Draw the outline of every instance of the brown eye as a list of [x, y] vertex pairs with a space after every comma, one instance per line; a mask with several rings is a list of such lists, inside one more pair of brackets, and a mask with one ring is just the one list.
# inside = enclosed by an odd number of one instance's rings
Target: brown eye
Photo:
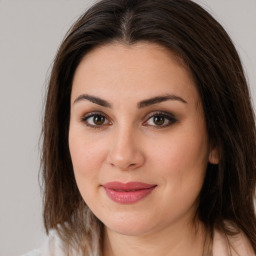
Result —
[[144, 124], [144, 125], [148, 126], [152, 126], [158, 128], [163, 128], [171, 125], [178, 121], [177, 120], [172, 114], [171, 114], [164, 112], [156, 112], [158, 113], [153, 113]]
[[110, 123], [106, 117], [102, 114], [98, 113], [89, 113], [89, 114], [85, 116], [82, 118], [82, 122], [86, 124], [87, 126], [95, 128], [99, 128], [105, 125], [110, 124]]
[[105, 117], [101, 115], [94, 115], [93, 119], [93, 123], [97, 125], [103, 125], [105, 122]]
[[165, 119], [167, 119], [163, 116], [157, 115], [159, 116], [154, 116], [153, 118], [153, 122], [157, 125], [163, 125], [165, 123]]

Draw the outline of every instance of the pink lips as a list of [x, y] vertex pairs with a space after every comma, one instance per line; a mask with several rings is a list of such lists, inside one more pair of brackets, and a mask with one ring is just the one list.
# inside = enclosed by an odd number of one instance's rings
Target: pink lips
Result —
[[120, 183], [122, 182], [110, 182], [103, 185], [104, 190], [105, 189], [106, 193], [109, 197], [111, 199], [115, 202], [123, 204], [131, 204], [137, 202], [151, 193], [152, 191], [156, 186], [156, 185], [149, 184], [138, 182]]

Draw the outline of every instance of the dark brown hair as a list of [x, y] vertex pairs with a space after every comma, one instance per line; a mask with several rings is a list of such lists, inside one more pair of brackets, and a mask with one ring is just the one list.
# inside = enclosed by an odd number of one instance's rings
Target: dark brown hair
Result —
[[254, 208], [254, 203], [256, 172], [255, 168], [256, 154], [255, 123], [247, 84], [239, 57], [236, 50], [229, 37], [223, 28], [211, 15], [194, 2], [186, 0], [103, 0], [91, 7], [73, 26], [62, 43], [55, 59], [49, 83], [43, 128], [43, 140], [42, 169], [44, 184], [44, 222], [47, 233], [50, 229], [57, 229], [60, 235], [67, 245], [79, 248], [87, 255], [91, 255], [97, 248], [93, 248], [94, 243], [100, 248], [99, 240], [102, 234], [102, 225], [90, 211], [79, 193], [74, 177], [68, 144], [69, 121], [70, 115], [70, 97], [74, 73], [80, 61], [89, 51], [98, 46], [116, 41], [130, 45], [142, 41], [153, 42], [165, 47], [180, 56], [189, 68], [195, 81], [201, 100], [211, 144], [219, 149], [221, 159], [218, 165], [208, 165], [204, 184], [201, 192], [197, 215], [200, 219], [211, 232], [216, 228], [228, 234], [232, 233], [225, 224], [227, 221], [246, 234], [256, 253], [256, 222]]

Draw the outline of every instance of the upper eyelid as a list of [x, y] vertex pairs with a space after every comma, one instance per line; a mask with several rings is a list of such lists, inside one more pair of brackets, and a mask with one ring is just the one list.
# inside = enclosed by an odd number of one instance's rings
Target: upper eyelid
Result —
[[[80, 117], [81, 122], [87, 123], [87, 120], [92, 117], [96, 115], [99, 115], [103, 116], [107, 121], [108, 119], [108, 124], [104, 124], [99, 126], [98, 128], [100, 128], [100, 126], [112, 124], [112, 122], [108, 115], [107, 115], [104, 113], [100, 111], [93, 111], [91, 112], [90, 112], [86, 114], [82, 115], [82, 117]], [[93, 127], [95, 127], [93, 126], [95, 125], [87, 125]], [[96, 127], [96, 124], [95, 126]]]
[[93, 112], [89, 112], [87, 113], [82, 115], [81, 119], [89, 118], [90, 117], [96, 115], [101, 115], [105, 117], [105, 118], [109, 118], [109, 116], [103, 112], [99, 111], [91, 111]]
[[109, 120], [108, 116], [104, 113], [100, 111], [93, 111], [91, 112], [90, 112], [86, 114], [85, 114], [80, 118], [81, 122], [85, 123], [85, 125], [91, 128], [100, 129], [107, 125], [111, 125], [112, 124], [111, 121], [108, 121], [108, 124], [96, 125], [89, 124], [88, 119], [96, 115], [100, 115], [107, 119], [108, 120]]
[[[175, 115], [172, 113], [166, 111], [162, 111], [160, 110], [158, 111], [151, 111], [151, 112], [146, 114], [143, 118], [144, 119], [148, 117], [149, 118], [153, 116], [158, 114], [159, 115], [164, 115], [175, 118]], [[89, 117], [95, 115], [101, 115], [107, 118], [110, 118], [109, 115], [108, 115], [101, 111], [92, 111], [87, 113], [83, 115], [82, 114], [82, 119], [86, 117]]]
[[164, 111], [155, 111], [151, 112], [144, 117], [145, 120], [146, 118], [146, 121], [152, 117], [156, 115], [163, 115], [163, 116], [172, 118], [176, 120], [177, 120], [176, 116], [174, 114]]

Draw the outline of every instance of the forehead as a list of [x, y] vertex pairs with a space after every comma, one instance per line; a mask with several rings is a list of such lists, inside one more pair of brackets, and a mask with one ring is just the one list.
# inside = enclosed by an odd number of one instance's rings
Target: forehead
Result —
[[96, 94], [100, 96], [119, 97], [123, 95], [127, 97], [132, 95], [133, 98], [142, 97], [141, 93], [147, 97], [152, 97], [158, 94], [164, 94], [169, 93], [181, 94], [190, 101], [198, 101], [198, 94], [194, 82], [193, 77], [181, 58], [171, 51], [157, 44], [145, 42], [142, 42], [131, 45], [127, 45], [115, 42], [94, 49], [84, 56], [77, 68], [74, 76], [72, 90], [72, 99], [80, 93], [85, 93]]
[[[97, 47], [88, 52], [81, 61], [79, 66], [88, 64], [91, 68], [96, 66], [97, 68], [101, 67], [106, 68], [106, 63], [108, 66], [108, 68], [122, 68], [133, 71], [134, 69], [139, 68], [144, 71], [148, 68], [153, 67], [157, 64], [161, 64], [164, 62], [168, 62], [168, 65], [176, 66], [186, 70], [189, 74], [189, 68], [185, 64], [181, 57], [180, 57], [174, 52], [158, 44], [144, 41], [129, 45], [124, 43], [118, 42], [114, 42]], [[143, 66], [141, 65], [143, 62]]]

